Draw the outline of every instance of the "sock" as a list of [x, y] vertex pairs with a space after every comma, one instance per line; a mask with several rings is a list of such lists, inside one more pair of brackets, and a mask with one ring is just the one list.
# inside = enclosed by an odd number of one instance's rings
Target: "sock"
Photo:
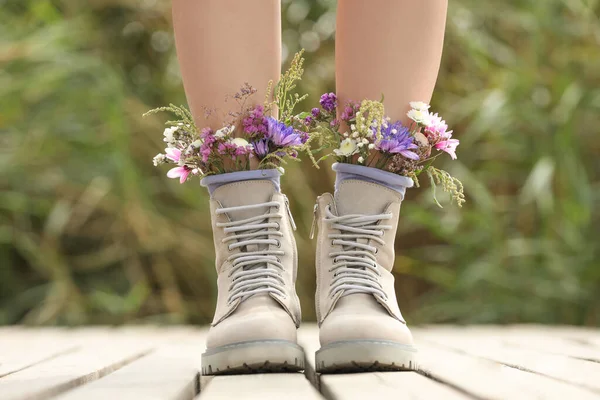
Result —
[[400, 194], [403, 201], [406, 189], [412, 187], [414, 184], [413, 180], [410, 178], [376, 168], [368, 167], [359, 165], [344, 163], [334, 163], [332, 168], [336, 173], [335, 190], [337, 191], [340, 185], [344, 180], [351, 179], [360, 180], [378, 184], [394, 190]]
[[235, 182], [251, 180], [270, 180], [275, 186], [277, 191], [280, 192], [280, 179], [281, 173], [276, 169], [260, 169], [262, 170], [242, 171], [229, 173], [210, 175], [202, 179], [200, 183], [202, 187], [207, 187], [211, 196], [217, 188], [223, 185]]

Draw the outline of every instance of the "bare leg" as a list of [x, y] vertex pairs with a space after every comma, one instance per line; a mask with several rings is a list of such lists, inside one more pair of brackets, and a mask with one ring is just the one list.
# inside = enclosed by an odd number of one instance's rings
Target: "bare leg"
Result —
[[[245, 0], [173, 0], [173, 19], [177, 51], [187, 99], [199, 129], [208, 125], [214, 129], [222, 127], [223, 117], [230, 111], [238, 111], [237, 105], [233, 99], [225, 102], [225, 96], [235, 94], [246, 81], [258, 90], [253, 99], [257, 104], [263, 101], [266, 85], [269, 80], [277, 81], [280, 75], [281, 55], [281, 33], [280, 0], [249, 1]], [[203, 107], [219, 109], [218, 113], [205, 120]]]
[[441, 58], [447, 6], [447, 0], [339, 0], [337, 14], [336, 51], [336, 72], [337, 92], [342, 107], [348, 99], [359, 101], [363, 99], [379, 100], [384, 93], [385, 97], [384, 103], [387, 115], [394, 120], [400, 119], [404, 124], [408, 123], [406, 116], [410, 101], [422, 101], [429, 102], [437, 77]]

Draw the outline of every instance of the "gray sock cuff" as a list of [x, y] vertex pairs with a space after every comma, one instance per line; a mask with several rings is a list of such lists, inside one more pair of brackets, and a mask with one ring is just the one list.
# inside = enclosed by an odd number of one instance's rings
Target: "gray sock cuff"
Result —
[[407, 188], [413, 187], [414, 183], [412, 179], [404, 176], [399, 175], [376, 168], [368, 167], [359, 165], [344, 163], [334, 163], [332, 168], [336, 173], [335, 190], [337, 191], [341, 183], [345, 180], [352, 179], [361, 180], [381, 185], [389, 188], [399, 193], [403, 201], [406, 189]]
[[226, 184], [242, 181], [255, 180], [270, 180], [275, 186], [277, 191], [280, 192], [280, 182], [281, 172], [276, 169], [259, 169], [261, 170], [241, 171], [229, 173], [210, 175], [202, 179], [200, 183], [202, 187], [207, 187], [210, 194], [212, 197], [213, 192], [219, 187]]

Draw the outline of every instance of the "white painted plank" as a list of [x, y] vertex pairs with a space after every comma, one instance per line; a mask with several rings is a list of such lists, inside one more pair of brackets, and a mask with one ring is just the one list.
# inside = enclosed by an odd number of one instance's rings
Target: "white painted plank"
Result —
[[557, 354], [590, 361], [600, 362], [600, 348], [592, 345], [573, 341], [559, 337], [543, 336], [539, 334], [508, 334], [504, 340], [509, 345], [515, 347], [520, 347], [553, 354]]
[[101, 341], [97, 340], [88, 342], [86, 347], [72, 353], [66, 354], [4, 377], [0, 379], [0, 400], [23, 400], [42, 399], [59, 394], [67, 390], [102, 377], [114, 371], [132, 361], [141, 357], [150, 351], [151, 347], [137, 341], [119, 339]]
[[318, 328], [314, 327], [304, 327], [299, 330], [299, 344], [304, 347], [307, 357], [307, 377], [312, 381], [316, 381], [321, 393], [329, 399], [350, 400], [354, 399], [361, 400], [375, 398], [385, 399], [389, 398], [400, 399], [467, 399], [468, 397], [452, 388], [427, 378], [415, 372], [397, 372], [346, 374], [317, 374], [313, 371], [315, 366], [314, 354], [319, 349], [318, 336]]
[[417, 344], [419, 351], [419, 365], [422, 372], [438, 380], [479, 398], [503, 400], [508, 399], [563, 399], [568, 398], [586, 400], [596, 399], [600, 397], [588, 390], [533, 373], [506, 366], [500, 363], [462, 353], [429, 343], [424, 339], [424, 335], [419, 333], [417, 337]]
[[209, 384], [205, 388], [203, 387], [198, 399], [203, 400], [231, 399], [282, 400], [321, 400], [323, 398], [305, 377], [302, 373], [275, 373], [273, 374], [260, 374], [217, 376], [211, 379]]
[[70, 391], [63, 395], [56, 398], [56, 400], [103, 400], [108, 399], [131, 400], [191, 400], [198, 394], [200, 363], [200, 354], [203, 348], [200, 340], [196, 343], [163, 345], [152, 353], [100, 379]]
[[443, 347], [455, 349], [471, 355], [481, 357], [521, 369], [531, 371], [596, 391], [600, 394], [600, 363], [575, 359], [561, 355], [553, 354], [522, 348], [514, 347], [506, 343], [502, 333], [494, 335], [484, 335], [464, 329], [465, 330], [448, 330], [443, 333], [439, 331], [424, 331], [420, 333], [420, 338]]
[[321, 375], [321, 390], [324, 396], [329, 399], [342, 400], [393, 399], [430, 400], [428, 399], [462, 400], [472, 398], [450, 387], [434, 381], [415, 372], [380, 372], [348, 374]]
[[17, 372], [34, 365], [51, 359], [64, 354], [75, 351], [78, 347], [68, 340], [66, 335], [61, 330], [53, 329], [43, 329], [37, 330], [17, 328], [9, 329], [3, 328], [0, 332], [0, 378], [7, 375]]

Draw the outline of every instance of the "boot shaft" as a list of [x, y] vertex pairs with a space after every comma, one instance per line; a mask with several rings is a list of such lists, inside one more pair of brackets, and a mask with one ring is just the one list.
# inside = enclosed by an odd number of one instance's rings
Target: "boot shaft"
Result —
[[[278, 280], [283, 284], [277, 286], [282, 290], [265, 292], [285, 309], [296, 324], [300, 323], [300, 305], [294, 289], [297, 273], [297, 251], [293, 232], [295, 228], [286, 196], [280, 193], [269, 180], [255, 180], [230, 183], [217, 188], [212, 194], [210, 202], [214, 244], [215, 248], [218, 294], [217, 304], [213, 325], [217, 324], [234, 313], [242, 302], [252, 297], [238, 297], [248, 290], [262, 291], [259, 280], [253, 282], [248, 275], [256, 275], [257, 279]], [[260, 261], [270, 257], [272, 264], [268, 269], [252, 263], [250, 256]], [[240, 277], [247, 280], [243, 284], [239, 281]], [[258, 293], [252, 296], [264, 296]], [[281, 266], [274, 268], [274, 264]]]
[[328, 193], [319, 197], [315, 206], [315, 219], [318, 230], [317, 242], [316, 267], [317, 282], [316, 303], [318, 322], [322, 323], [329, 313], [335, 308], [336, 304], [345, 293], [339, 292], [333, 296], [331, 291], [332, 285], [338, 277], [336, 270], [336, 258], [332, 254], [343, 253], [345, 246], [334, 243], [334, 238], [340, 235], [340, 230], [332, 223], [327, 221], [328, 216], [364, 216], [385, 215], [387, 219], [380, 220], [377, 225], [382, 227], [380, 239], [383, 243], [368, 239], [360, 238], [355, 239], [358, 243], [376, 248], [373, 254], [377, 264], [378, 277], [374, 277], [378, 282], [384, 294], [372, 294], [373, 298], [395, 318], [403, 321], [396, 299], [392, 271], [395, 255], [394, 244], [402, 198], [400, 194], [393, 190], [378, 184], [359, 180], [344, 180], [337, 189], [335, 197]]

